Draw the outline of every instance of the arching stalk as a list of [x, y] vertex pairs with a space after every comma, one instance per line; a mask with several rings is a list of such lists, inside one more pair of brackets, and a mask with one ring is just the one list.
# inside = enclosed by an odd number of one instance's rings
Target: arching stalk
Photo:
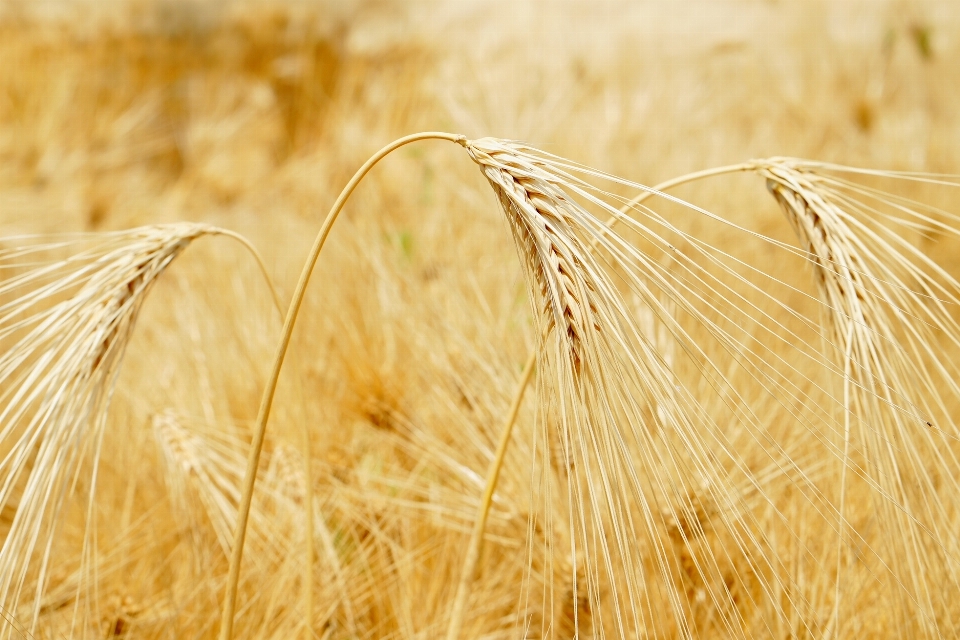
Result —
[[421, 140], [436, 139], [465, 144], [467, 139], [461, 135], [438, 132], [424, 132], [401, 138], [384, 147], [370, 158], [355, 174], [344, 188], [325, 219], [307, 259], [290, 303], [273, 363], [262, 397], [250, 450], [232, 548], [219, 636], [220, 640], [231, 640], [235, 612], [241, 562], [256, 475], [268, 421], [281, 370], [305, 292], [320, 252], [339, 213], [359, 183], [378, 162], [395, 150], [407, 144]]
[[282, 319], [283, 309], [278, 292], [271, 278], [261, 255], [252, 243], [246, 238], [240, 234], [230, 230], [224, 229], [218, 229], [214, 234], [234, 239], [242, 245], [251, 255], [256, 262], [259, 268], [271, 295], [272, 301], [278, 313]]

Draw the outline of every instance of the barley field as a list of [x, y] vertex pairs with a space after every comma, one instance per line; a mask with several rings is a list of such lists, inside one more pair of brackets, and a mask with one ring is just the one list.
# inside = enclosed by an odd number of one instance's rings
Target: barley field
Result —
[[960, 5], [944, 0], [696, 0], [517, 2], [416, 0], [0, 0], [0, 638], [252, 639], [675, 638], [877, 639], [956, 638], [960, 633], [960, 237]]

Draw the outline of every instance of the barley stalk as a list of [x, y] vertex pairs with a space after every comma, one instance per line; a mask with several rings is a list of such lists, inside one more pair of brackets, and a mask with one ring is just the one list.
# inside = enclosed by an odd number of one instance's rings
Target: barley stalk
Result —
[[366, 174], [383, 158], [396, 149], [413, 142], [429, 139], [439, 139], [462, 144], [466, 141], [463, 136], [436, 132], [425, 132], [398, 139], [375, 154], [361, 167], [344, 188], [328, 214], [309, 253], [288, 309], [272, 367], [262, 397], [244, 479], [238, 517], [235, 528], [229, 571], [223, 605], [219, 638], [227, 640], [232, 639], [238, 585], [247, 526], [260, 456], [275, 393], [285, 356], [313, 269], [329, 233], [349, 197]]

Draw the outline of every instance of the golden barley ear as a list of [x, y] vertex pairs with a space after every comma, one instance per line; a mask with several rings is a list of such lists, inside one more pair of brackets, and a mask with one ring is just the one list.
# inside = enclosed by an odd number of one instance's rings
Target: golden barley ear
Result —
[[[177, 507], [178, 521], [194, 532], [194, 539], [198, 532], [211, 528], [225, 556], [229, 554], [230, 534], [236, 515], [236, 505], [239, 499], [237, 486], [243, 471], [242, 442], [226, 436], [215, 438], [210, 435], [201, 435], [186, 425], [182, 417], [168, 409], [153, 416], [152, 427], [163, 457], [165, 469], [164, 477], [169, 486], [168, 491]], [[270, 535], [280, 533], [272, 530], [261, 509], [257, 511], [253, 528], [253, 543], [257, 552], [257, 560], [276, 561], [276, 550], [270, 548]], [[202, 513], [205, 518], [197, 518]]]
[[[837, 551], [833, 627], [838, 633], [855, 613], [843, 594], [863, 578], [863, 569], [851, 560], [849, 546], [863, 535], [850, 524], [848, 493], [869, 494], [886, 535], [871, 545], [888, 577], [883, 595], [900, 628], [933, 635], [957, 631], [947, 612], [960, 586], [960, 570], [955, 559], [957, 518], [951, 505], [960, 493], [960, 459], [955, 445], [959, 432], [951, 409], [960, 399], [956, 366], [942, 356], [943, 350], [960, 346], [960, 327], [951, 311], [960, 301], [960, 284], [903, 237], [918, 224], [956, 234], [919, 203], [886, 193], [855, 179], [869, 172], [793, 159], [759, 161], [758, 170], [795, 231], [810, 264], [824, 309], [828, 343], [840, 374], [834, 378], [841, 402], [843, 430], [838, 431], [839, 495], [836, 504]], [[923, 180], [928, 178], [874, 171], [876, 178]]]
[[[15, 512], [0, 549], [0, 606], [29, 622], [26, 626], [35, 631], [42, 598], [56, 563], [54, 552], [63, 511], [77, 493], [84, 493], [87, 523], [93, 518], [100, 450], [110, 399], [123, 355], [139, 311], [155, 281], [191, 242], [204, 235], [235, 235], [207, 225], [185, 223], [150, 227], [93, 236], [76, 236], [43, 245], [30, 238], [6, 239], [10, 249], [0, 250], [0, 442], [5, 443], [0, 466], [0, 511], [9, 508]], [[92, 562], [97, 548], [89, 527], [83, 538], [85, 566]], [[89, 621], [74, 620], [79, 629]]]
[[533, 165], [525, 165], [508, 146], [490, 139], [469, 142], [467, 149], [493, 188], [506, 215], [528, 273], [538, 287], [539, 298], [544, 304], [544, 336], [556, 328], [565, 335], [574, 368], [579, 371], [583, 356], [583, 340], [589, 324], [596, 330], [600, 329], [591, 276], [595, 277], [588, 256], [588, 243], [574, 231], [577, 224], [575, 212], [563, 191], [540, 176]]
[[[226, 435], [230, 430], [218, 429], [203, 433], [199, 427], [171, 410], [166, 410], [152, 416], [152, 427], [164, 461], [164, 478], [177, 514], [177, 521], [196, 552], [205, 550], [204, 535], [211, 530], [224, 558], [229, 556], [245, 465], [244, 440]], [[322, 566], [328, 578], [323, 585], [327, 594], [332, 594], [343, 612], [343, 626], [350, 633], [356, 633], [356, 622], [343, 567], [331, 534], [318, 508], [314, 507], [315, 527], [307, 528], [304, 518], [307, 512], [303, 503], [308, 493], [299, 452], [288, 445], [280, 445], [269, 455], [261, 483], [262, 489], [251, 509], [249, 543], [252, 549], [253, 573], [258, 576], [272, 575], [278, 581], [297, 579], [297, 572], [278, 568], [286, 567], [296, 555], [290, 553], [302, 536], [312, 532], [319, 538]], [[209, 571], [209, 565], [197, 564], [197, 570], [203, 574]], [[337, 612], [332, 603], [326, 615], [331, 618]], [[289, 584], [284, 591], [288, 593], [294, 587]], [[254, 597], [260, 597], [258, 590], [253, 589]], [[205, 556], [198, 552], [198, 560]]]
[[[542, 474], [534, 498], [545, 500], [538, 517], [551, 534], [544, 537], [545, 557], [537, 571], [544, 573], [546, 608], [564, 613], [557, 618], [543, 617], [542, 628], [530, 631], [551, 637], [567, 628], [593, 634], [690, 633], [690, 596], [676, 585], [677, 556], [662, 545], [665, 500], [693, 513], [685, 486], [696, 473], [708, 479], [696, 503], [728, 505], [739, 490], [725, 476], [722, 464], [693, 436], [710, 417], [676, 375], [651, 330], [652, 318], [636, 318], [633, 308], [647, 308], [676, 338], [689, 342], [672, 315], [679, 305], [699, 323], [715, 328], [710, 318], [694, 307], [676, 279], [671, 281], [662, 269], [587, 208], [587, 204], [621, 221], [633, 231], [651, 232], [612, 206], [613, 197], [574, 175], [580, 170], [596, 178], [610, 178], [522, 145], [500, 140], [469, 140], [466, 148], [496, 193], [511, 227], [541, 327], [539, 393], [540, 412], [538, 459], [530, 462]], [[735, 635], [741, 613], [728, 605], [730, 598], [717, 587], [727, 563], [708, 548], [695, 550], [694, 571], [706, 585], [704, 597], [713, 602], [715, 615]], [[734, 532], [739, 525], [738, 505], [717, 511], [715, 528]], [[670, 430], [681, 435], [676, 443], [665, 443], [652, 422], [651, 412], [671, 421]], [[554, 511], [549, 495], [562, 496], [563, 512]], [[743, 549], [758, 547], [759, 541], [748, 534]], [[759, 553], [750, 571], [757, 572], [766, 558]]]

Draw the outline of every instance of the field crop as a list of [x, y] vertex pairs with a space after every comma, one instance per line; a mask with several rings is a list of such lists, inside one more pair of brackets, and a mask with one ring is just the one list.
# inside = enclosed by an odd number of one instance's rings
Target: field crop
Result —
[[0, 8], [0, 638], [953, 638], [960, 632], [960, 298], [960, 11], [948, 3], [857, 2], [443, 3], [170, 0], [10, 2]]

